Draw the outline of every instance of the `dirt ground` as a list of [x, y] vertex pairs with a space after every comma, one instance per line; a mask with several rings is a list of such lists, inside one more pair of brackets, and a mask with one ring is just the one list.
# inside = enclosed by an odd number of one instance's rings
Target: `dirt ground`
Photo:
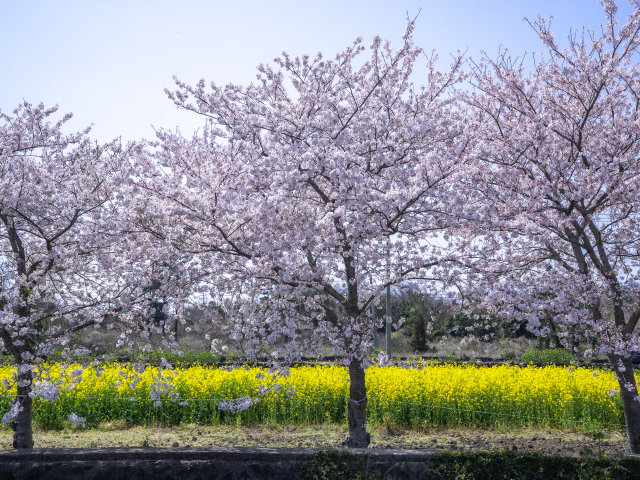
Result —
[[[179, 446], [205, 447], [210, 446], [236, 446], [282, 448], [315, 448], [342, 447], [347, 433], [346, 426], [334, 425], [314, 425], [308, 426], [276, 425], [238, 426], [222, 425], [217, 426], [183, 425], [173, 427], [151, 426], [140, 426], [130, 427], [123, 423], [114, 422], [94, 428], [74, 428], [61, 431], [43, 431], [36, 428], [34, 434], [35, 448], [93, 448], [116, 447], [171, 447], [177, 442]], [[373, 448], [414, 449], [454, 449], [487, 450], [505, 449], [532, 452], [578, 454], [585, 446], [596, 452], [611, 454], [622, 454], [626, 452], [626, 437], [624, 432], [600, 431], [590, 435], [584, 432], [553, 430], [502, 428], [491, 430], [447, 429], [420, 431], [380, 426], [370, 428]], [[0, 449], [9, 449], [12, 445], [12, 431], [4, 426], [0, 431]]]

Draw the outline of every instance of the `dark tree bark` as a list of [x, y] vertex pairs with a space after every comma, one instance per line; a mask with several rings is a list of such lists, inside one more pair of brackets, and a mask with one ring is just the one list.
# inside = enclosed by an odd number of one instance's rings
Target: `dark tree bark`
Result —
[[[370, 442], [370, 435], [366, 430], [366, 415], [367, 395], [365, 379], [365, 371], [360, 361], [353, 360], [349, 366], [349, 378], [350, 384], [348, 410], [348, 423], [349, 433], [346, 445], [350, 448], [367, 448]], [[337, 326], [339, 320], [329, 301], [325, 301], [323, 307], [324, 307], [327, 320]], [[348, 307], [354, 308], [352, 303], [346, 302]], [[353, 318], [358, 315], [349, 315], [349, 318]]]
[[[602, 240], [602, 233], [589, 217], [586, 212], [582, 212], [585, 218], [585, 223], [589, 228], [581, 228], [579, 224], [575, 223], [575, 231], [566, 228], [567, 237], [571, 242], [572, 249], [580, 272], [588, 275], [589, 268], [585, 251], [591, 260], [594, 267], [609, 283], [611, 290], [609, 294], [612, 306], [614, 322], [619, 331], [625, 335], [632, 335], [640, 317], [640, 311], [636, 311], [627, 318], [621, 300], [624, 296], [622, 286], [611, 265], [608, 252], [604, 248]], [[608, 358], [617, 374], [623, 408], [628, 439], [628, 453], [635, 454], [640, 454], [640, 405], [631, 356], [623, 357], [619, 355], [609, 354]], [[601, 306], [599, 300], [590, 307], [594, 321], [602, 320]], [[574, 337], [573, 350], [576, 351], [577, 337]], [[593, 235], [593, 239], [589, 238], [588, 231]]]
[[11, 425], [14, 431], [13, 442], [13, 448], [18, 449], [32, 449], [34, 445], [32, 425], [32, 399], [29, 395], [32, 388], [32, 372], [30, 369], [25, 372], [18, 374], [18, 380], [23, 386], [18, 385], [17, 389], [16, 402], [21, 408], [18, 414], [12, 421]]
[[367, 397], [365, 379], [365, 372], [360, 362], [352, 362], [349, 366], [350, 388], [348, 410], [348, 425], [349, 431], [348, 448], [367, 448], [370, 442], [370, 435], [366, 430], [366, 415]]
[[[633, 454], [640, 454], [640, 403], [638, 400], [638, 393], [634, 374], [632, 361], [630, 357], [623, 357], [615, 355], [609, 355], [610, 361], [616, 372], [618, 379], [625, 420], [628, 442], [628, 453]], [[631, 390], [626, 386], [631, 385]], [[620, 362], [622, 365], [622, 370], [620, 367]]]

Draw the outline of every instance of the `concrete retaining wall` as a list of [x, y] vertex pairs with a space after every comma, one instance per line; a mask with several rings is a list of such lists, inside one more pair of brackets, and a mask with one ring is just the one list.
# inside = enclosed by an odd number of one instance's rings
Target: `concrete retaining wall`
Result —
[[[158, 479], [213, 480], [274, 480], [299, 479], [295, 472], [302, 462], [307, 463], [317, 450], [313, 449], [220, 448], [120, 448], [98, 449], [36, 449], [28, 451], [0, 451], [0, 480], [154, 480]], [[348, 452], [364, 455], [369, 470], [378, 470], [384, 475], [388, 472], [391, 479], [418, 479], [424, 477], [428, 460], [431, 452], [424, 450], [363, 450], [353, 449]]]

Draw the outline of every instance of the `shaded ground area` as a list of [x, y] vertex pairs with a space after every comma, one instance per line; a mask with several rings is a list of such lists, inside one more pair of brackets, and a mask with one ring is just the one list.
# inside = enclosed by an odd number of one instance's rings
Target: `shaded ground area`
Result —
[[[94, 428], [77, 428], [61, 431], [35, 431], [35, 448], [95, 448], [118, 447], [172, 447], [176, 441], [180, 446], [207, 447], [326, 448], [343, 446], [347, 431], [346, 426], [337, 425], [285, 426], [280, 425], [228, 426], [179, 425], [174, 427], [152, 426], [142, 426], [128, 427], [124, 422], [114, 422]], [[585, 447], [607, 454], [622, 454], [626, 452], [626, 437], [623, 431], [595, 431], [590, 434], [574, 431], [503, 428], [493, 430], [445, 429], [424, 431], [408, 430], [388, 425], [370, 428], [372, 441], [371, 447], [381, 449], [424, 449], [515, 450], [519, 451], [576, 454]], [[5, 427], [0, 430], [0, 449], [11, 449], [13, 431]]]

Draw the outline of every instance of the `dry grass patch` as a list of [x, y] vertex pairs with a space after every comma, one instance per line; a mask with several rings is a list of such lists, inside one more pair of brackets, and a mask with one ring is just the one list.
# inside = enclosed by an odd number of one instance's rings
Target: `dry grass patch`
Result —
[[[129, 426], [122, 422], [109, 422], [92, 429], [84, 428], [70, 428], [60, 431], [44, 431], [36, 428], [34, 435], [35, 448], [96, 448], [119, 447], [171, 447], [176, 441], [181, 446], [204, 447], [232, 446], [245, 447], [293, 448], [331, 448], [342, 447], [347, 431], [346, 426], [329, 424], [304, 426], [267, 424], [250, 426], [222, 425], [217, 426], [188, 424], [170, 427], [164, 426]], [[438, 429], [422, 431], [387, 425], [371, 427], [372, 448], [425, 449], [517, 450], [522, 451], [577, 453], [586, 446], [596, 451], [611, 454], [626, 453], [626, 438], [623, 432], [601, 431], [601, 439], [595, 440], [584, 432], [556, 430], [503, 428], [494, 430], [454, 429]], [[0, 431], [0, 449], [12, 449], [12, 431], [4, 426]]]

